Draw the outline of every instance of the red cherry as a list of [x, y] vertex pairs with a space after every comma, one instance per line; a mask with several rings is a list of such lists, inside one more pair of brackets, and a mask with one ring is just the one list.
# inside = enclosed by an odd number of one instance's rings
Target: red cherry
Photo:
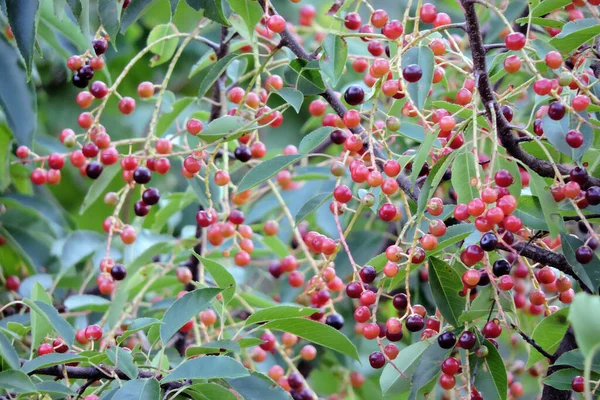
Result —
[[508, 34], [505, 39], [505, 44], [508, 49], [511, 50], [516, 51], [520, 50], [525, 47], [526, 42], [526, 38], [524, 34], [519, 32]]

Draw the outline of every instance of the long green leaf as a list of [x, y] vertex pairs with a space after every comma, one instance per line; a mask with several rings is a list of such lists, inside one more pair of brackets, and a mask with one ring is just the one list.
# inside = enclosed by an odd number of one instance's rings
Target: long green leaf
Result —
[[241, 180], [238, 186], [238, 193], [252, 188], [267, 180], [275, 175], [280, 171], [297, 161], [303, 158], [307, 157], [307, 155], [299, 154], [293, 155], [281, 155], [268, 160], [261, 163], [249, 171]]
[[429, 282], [436, 305], [445, 319], [451, 324], [456, 327], [460, 326], [459, 318], [465, 306], [465, 299], [458, 294], [463, 288], [461, 278], [453, 268], [445, 262], [435, 257], [429, 257], [429, 263], [432, 268], [429, 269], [430, 277]]

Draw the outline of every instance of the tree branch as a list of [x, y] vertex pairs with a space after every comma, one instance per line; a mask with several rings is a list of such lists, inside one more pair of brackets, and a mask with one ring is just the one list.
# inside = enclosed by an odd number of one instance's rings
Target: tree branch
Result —
[[540, 346], [534, 339], [530, 337], [525, 333], [517, 326], [511, 323], [511, 327], [517, 331], [521, 337], [535, 349], [542, 355], [550, 360], [552, 361], [550, 362], [555, 362], [557, 357], [556, 356], [549, 353]]

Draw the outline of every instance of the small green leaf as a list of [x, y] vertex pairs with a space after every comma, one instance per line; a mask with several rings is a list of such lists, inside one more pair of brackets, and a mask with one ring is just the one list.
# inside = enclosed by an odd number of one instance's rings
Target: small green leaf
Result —
[[123, 8], [121, 3], [114, 0], [108, 1], [99, 1], [97, 5], [98, 9], [98, 15], [100, 19], [102, 26], [111, 39], [110, 42], [114, 46], [116, 42], [117, 36], [119, 32], [120, 24], [121, 12]]
[[600, 26], [595, 18], [588, 18], [586, 19], [580, 19], [566, 23], [559, 34], [550, 39], [548, 43], [561, 52], [568, 53], [576, 49], [583, 44], [600, 34]]
[[[544, 27], [555, 28], [562, 29], [565, 23], [561, 21], [550, 19], [538, 17], [531, 17], [531, 24], [532, 24]], [[523, 17], [516, 20], [515, 22], [524, 25], [529, 23], [529, 17]], [[547, 1], [542, 2], [546, 3]]]
[[[583, 371], [579, 369], [570, 368], [567, 368], [556, 371], [548, 376], [543, 380], [543, 384], [547, 385], [559, 390], [572, 391], [572, 383], [573, 379], [577, 376], [583, 376]], [[591, 379], [595, 381], [598, 379], [599, 375], [595, 373], [591, 373]]]
[[334, 86], [337, 84], [344, 70], [348, 54], [348, 45], [344, 39], [337, 35], [329, 34], [322, 40], [322, 47], [325, 54], [319, 59], [319, 64], [323, 72], [331, 81]]
[[10, 178], [9, 167], [10, 153], [12, 146], [12, 134], [8, 127], [3, 124], [0, 124], [0, 192], [6, 189], [10, 183]]
[[249, 36], [252, 37], [254, 33], [254, 30], [263, 16], [264, 12], [262, 8], [258, 2], [253, 0], [227, 0], [227, 3], [230, 5], [231, 9], [241, 17], [245, 23], [248, 31]]
[[571, 4], [571, 0], [545, 0], [540, 2], [537, 6], [532, 9], [531, 12], [532, 17], [542, 17], [554, 11], [562, 8], [567, 5]]
[[132, 0], [127, 8], [123, 12], [121, 23], [121, 33], [125, 33], [126, 30], [134, 23], [146, 12], [150, 9], [153, 4], [157, 3], [158, 0]]
[[439, 345], [433, 344], [428, 347], [419, 357], [413, 376], [410, 394], [408, 399], [411, 400], [422, 399], [425, 392], [437, 378], [441, 373], [441, 369], [432, 367], [438, 365], [450, 354], [451, 350], [442, 349]]
[[[50, 27], [61, 33], [63, 37], [75, 45], [78, 50], [82, 52], [89, 47], [90, 41], [85, 37], [76, 23], [68, 18], [58, 18], [54, 13], [51, 0], [43, 0], [40, 9], [40, 15], [41, 21], [45, 23]], [[79, 17], [74, 10], [75, 18]]]
[[307, 157], [307, 155], [301, 154], [296, 154], [294, 155], [281, 155], [265, 161], [251, 169], [241, 180], [238, 186], [238, 192], [242, 192], [252, 188], [269, 179], [288, 166], [301, 159]]
[[569, 308], [568, 318], [573, 328], [577, 343], [582, 352], [587, 355], [592, 354], [600, 343], [600, 337], [597, 332], [600, 332], [600, 298], [586, 293], [580, 292], [575, 297]]
[[415, 64], [421, 67], [422, 71], [422, 77], [418, 82], [408, 83], [407, 90], [412, 101], [418, 110], [423, 110], [425, 102], [428, 97], [432, 82], [434, 67], [434, 54], [428, 46], [411, 47], [402, 57], [402, 69], [406, 68], [409, 65]]
[[[418, 364], [423, 353], [427, 350], [431, 343], [427, 341], [419, 341], [401, 350], [399, 355], [394, 362], [396, 368], [388, 363], [385, 367], [379, 379], [381, 389], [384, 396], [389, 396], [408, 392], [410, 390], [413, 377]], [[406, 378], [399, 374], [397, 368], [407, 376]]]
[[448, 227], [445, 234], [438, 239], [438, 246], [434, 250], [426, 251], [426, 255], [429, 256], [435, 255], [441, 252], [446, 248], [459, 242], [465, 239], [472, 234], [475, 230], [474, 224], [456, 224]]
[[304, 307], [300, 307], [288, 305], [281, 305], [258, 310], [251, 314], [245, 322], [245, 326], [257, 323], [289, 318], [297, 318], [311, 315], [319, 311], [317, 309]]
[[312, 197], [303, 205], [295, 216], [296, 225], [309, 216], [314, 212], [333, 196], [332, 191], [328, 192], [322, 193], [316, 195]]
[[263, 244], [273, 251], [274, 254], [281, 258], [283, 258], [289, 255], [289, 250], [287, 246], [276, 236], [266, 236], [261, 239]]
[[[540, 346], [549, 353], [552, 354], [556, 351], [560, 342], [563, 338], [569, 326], [567, 318], [569, 312], [569, 308], [564, 308], [546, 317], [539, 322], [534, 329], [530, 337]], [[532, 348], [529, 354], [529, 358], [527, 364], [527, 368], [546, 358], [533, 348]]]
[[131, 352], [117, 346], [112, 346], [106, 350], [106, 353], [113, 364], [116, 367], [125, 373], [129, 378], [133, 380], [137, 378], [138, 374], [138, 369], [133, 359]]
[[[71, 396], [75, 396], [78, 394], [68, 387], [58, 382], [48, 381], [43, 381], [45, 382], [40, 382], [36, 384], [36, 388], [38, 392], [43, 393], [47, 395], [57, 395], [59, 396], [64, 395]], [[58, 398], [65, 398], [64, 397], [55, 397]]]
[[15, 350], [10, 340], [6, 337], [4, 333], [0, 331], [0, 356], [10, 368], [15, 369], [19, 369], [20, 365], [20, 361], [18, 355]]
[[[31, 321], [32, 337], [32, 342], [33, 346], [37, 346], [42, 343], [45, 338], [52, 330], [52, 325], [47, 319], [37, 313], [31, 313], [30, 317]], [[31, 291], [31, 301], [41, 301], [49, 305], [52, 305], [52, 300], [43, 286], [38, 282], [36, 282]]]
[[[155, 54], [150, 63], [151, 67], [155, 67], [168, 61], [172, 58], [176, 51], [179, 38], [176, 37], [171, 39], [163, 40], [159, 43], [151, 47], [150, 51]], [[175, 27], [171, 24], [162, 24], [154, 27], [149, 34], [147, 38], [147, 46], [163, 38], [177, 33]]]
[[[36, 103], [35, 90], [32, 81], [27, 82], [27, 77], [18, 53], [15, 47], [8, 43], [4, 35], [0, 35], [0, 69], [3, 77], [0, 81], [0, 108], [3, 112], [9, 127], [13, 134], [15, 139], [19, 145], [32, 146], [36, 128], [37, 117], [36, 116], [37, 108]], [[11, 0], [16, 3], [21, 3], [21, 0]]]
[[144, 330], [150, 327], [161, 324], [161, 321], [154, 318], [144, 317], [133, 320], [127, 327], [127, 330], [121, 335], [116, 339], [118, 344], [122, 343], [125, 339], [134, 333], [139, 331]]
[[227, 141], [231, 141], [237, 139], [245, 133], [255, 130], [257, 125], [240, 116], [224, 116], [210, 122], [206, 128], [200, 132], [197, 136], [203, 140], [210, 143], [223, 138]]
[[169, 374], [160, 381], [164, 383], [187, 379], [201, 379], [234, 378], [249, 376], [248, 370], [235, 360], [229, 357], [213, 356], [205, 356], [188, 360], [182, 363]]
[[24, 302], [34, 311], [48, 321], [69, 346], [73, 343], [75, 335], [72, 326], [62, 317], [60, 315], [54, 306], [45, 303], [41, 301], [33, 301], [30, 299], [23, 299]]
[[28, 361], [22, 366], [21, 370], [26, 373], [29, 374], [38, 369], [73, 362], [79, 362], [88, 361], [87, 357], [84, 357], [76, 354], [64, 353], [51, 353], [41, 356], [39, 356]]
[[457, 153], [453, 152], [440, 158], [431, 170], [426, 180], [421, 189], [418, 200], [418, 208], [417, 212], [420, 217], [425, 211], [428, 202], [441, 181], [446, 171]]
[[420, 145], [414, 158], [413, 163], [411, 178], [412, 183], [413, 187], [417, 178], [430, 153], [430, 151], [433, 146], [434, 141], [437, 139], [437, 135], [431, 132], [429, 132], [425, 137], [424, 141]]
[[[488, 316], [493, 306], [495, 306], [494, 288], [490, 285], [479, 292], [476, 298], [471, 303], [468, 310], [463, 313], [459, 318], [459, 322], [470, 322], [480, 318]], [[502, 292], [498, 294], [502, 309], [506, 312], [512, 312], [515, 308], [512, 299], [506, 297]]]
[[225, 305], [229, 303], [235, 294], [236, 286], [236, 281], [232, 274], [223, 266], [219, 263], [213, 260], [202, 257], [192, 250], [191, 252], [206, 269], [213, 278], [215, 282], [223, 291], [223, 301]]
[[110, 166], [105, 167], [102, 173], [98, 179], [94, 180], [92, 184], [89, 188], [79, 210], [79, 215], [83, 215], [83, 214], [106, 190], [117, 174], [122, 171], [122, 170], [119, 164], [115, 164]]
[[227, 383], [246, 400], [290, 400], [290, 395], [279, 385], [266, 376], [258, 372], [252, 372], [251, 375], [245, 377], [230, 379], [226, 379]]
[[296, 59], [291, 61], [284, 74], [285, 81], [290, 85], [294, 87], [305, 95], [315, 95], [323, 93], [326, 89], [325, 84], [321, 75], [320, 69], [318, 69], [318, 62], [314, 62], [317, 64], [310, 64], [307, 60], [301, 59]]
[[436, 305], [443, 317], [456, 328], [460, 326], [459, 318], [465, 306], [465, 298], [460, 296], [459, 293], [463, 287], [461, 278], [455, 270], [444, 261], [434, 257], [429, 257], [429, 263], [431, 267], [429, 270], [430, 276], [430, 285]]
[[544, 179], [527, 167], [530, 177], [530, 185], [532, 194], [538, 198], [547, 224], [552, 237], [556, 238], [560, 233], [565, 231], [564, 223], [556, 202], [548, 189], [548, 186]]
[[11, 392], [23, 394], [24, 393], [37, 393], [37, 389], [29, 377], [24, 372], [17, 370], [8, 370], [0, 372], [0, 387], [5, 390]]
[[61, 260], [62, 262], [62, 270], [64, 271], [68, 270], [87, 257], [88, 257], [98, 250], [102, 250], [105, 246], [104, 237], [97, 232], [78, 230], [68, 235], [65, 239], [65, 243], [62, 252]]
[[216, 295], [222, 292], [222, 289], [214, 288], [206, 288], [195, 290], [186, 294], [174, 302], [166, 311], [162, 319], [163, 325], [160, 326], [160, 336], [163, 343], [165, 343], [184, 325], [195, 315], [209, 307], [212, 300]]
[[204, 16], [222, 25], [226, 26], [230, 25], [224, 13], [223, 9], [222, 0], [186, 0], [189, 5], [196, 10], [199, 10], [200, 8], [204, 9]]
[[304, 95], [299, 91], [295, 89], [287, 87], [285, 87], [278, 90], [275, 89], [271, 91], [271, 96], [276, 95], [282, 98], [285, 102], [293, 107], [296, 113], [300, 113], [304, 98]]
[[[570, 366], [577, 369], [584, 370], [585, 368], [585, 357], [579, 349], [576, 349], [562, 354], [553, 364], [557, 366], [559, 365]], [[600, 372], [600, 353], [595, 352], [594, 357], [592, 361], [591, 370], [595, 372]]]
[[206, 343], [201, 346], [193, 347], [188, 347], [186, 350], [186, 358], [190, 358], [194, 356], [206, 354], [220, 353], [223, 354], [231, 352], [238, 353], [240, 352], [241, 348], [237, 341], [230, 340], [220, 340]]
[[484, 345], [488, 348], [489, 352], [487, 357], [478, 359], [479, 368], [475, 380], [475, 384], [477, 388], [481, 393], [483, 398], [487, 400], [506, 400], [507, 396], [508, 385], [506, 368], [502, 357], [494, 345], [486, 339]]
[[462, 204], [466, 204], [475, 198], [479, 198], [479, 191], [477, 188], [478, 181], [476, 176], [478, 168], [480, 171], [480, 176], [482, 176], [480, 167], [477, 162], [473, 153], [465, 148], [465, 149], [459, 152], [453, 163], [453, 172], [451, 179], [453, 188], [454, 188], [458, 197], [458, 203]]
[[69, 311], [84, 310], [99, 312], [102, 312], [107, 310], [110, 304], [110, 300], [99, 296], [93, 295], [85, 295], [74, 295], [70, 296], [65, 299], [64, 304]]
[[518, 217], [522, 220], [524, 226], [534, 229], [547, 231], [548, 227], [544, 215], [537, 197], [529, 196], [520, 196], [517, 209], [514, 211], [514, 215]]
[[199, 394], [199, 397], [194, 397], [194, 399], [203, 400], [237, 400], [238, 398], [231, 391], [224, 387], [214, 383], [203, 383], [199, 384], [195, 384], [186, 389], [186, 393], [193, 394], [191, 393]]
[[10, 26], [12, 30], [19, 50], [27, 66], [28, 76], [31, 75], [34, 53], [34, 45], [36, 38], [37, 23], [38, 21], [39, 0], [31, 0], [27, 1], [17, 0], [5, 0], [8, 20]]
[[156, 128], [156, 136], [163, 136], [170, 126], [174, 123], [177, 118], [189, 105], [193, 103], [196, 99], [192, 97], [185, 97], [177, 100], [173, 103], [171, 112], [164, 113], [159, 117]]
[[188, 75], [188, 80], [194, 76], [203, 70], [216, 63], [217, 57], [214, 50], [210, 50], [203, 54], [203, 55], [192, 67]]
[[285, 319], [281, 319], [269, 322], [261, 326], [262, 329], [272, 329], [291, 333], [310, 341], [349, 356], [357, 360], [359, 359], [358, 352], [354, 344], [344, 335], [337, 330], [329, 326], [309, 319], [301, 318], [289, 318]]
[[117, 400], [161, 400], [161, 392], [159, 382], [154, 378], [150, 378], [148, 379], [136, 379], [125, 383], [111, 398]]
[[332, 127], [321, 127], [308, 134], [304, 136], [299, 145], [299, 152], [303, 154], [307, 154], [319, 145], [330, 136], [331, 132], [332, 132], [336, 129]]
[[200, 98], [204, 97], [208, 91], [215, 83], [220, 76], [226, 71], [227, 67], [233, 60], [243, 57], [251, 55], [247, 53], [236, 54], [232, 53], [222, 58], [215, 63], [210, 68], [205, 74], [203, 80], [201, 81], [198, 96]]

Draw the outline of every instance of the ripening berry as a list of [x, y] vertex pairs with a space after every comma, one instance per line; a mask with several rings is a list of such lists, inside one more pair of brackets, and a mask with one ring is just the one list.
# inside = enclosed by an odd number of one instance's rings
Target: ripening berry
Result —
[[141, 82], [138, 86], [137, 90], [138, 94], [141, 98], [147, 99], [152, 97], [154, 94], [155, 89], [153, 84], [152, 82], [144, 81], [146, 82]]
[[520, 50], [524, 48], [526, 43], [526, 38], [524, 34], [519, 32], [508, 34], [505, 39], [505, 44], [508, 49], [511, 50], [516, 51]]
[[421, 21], [428, 24], [432, 24], [435, 20], [437, 16], [437, 11], [436, 6], [430, 3], [426, 3], [421, 6], [421, 8], [419, 14]]

